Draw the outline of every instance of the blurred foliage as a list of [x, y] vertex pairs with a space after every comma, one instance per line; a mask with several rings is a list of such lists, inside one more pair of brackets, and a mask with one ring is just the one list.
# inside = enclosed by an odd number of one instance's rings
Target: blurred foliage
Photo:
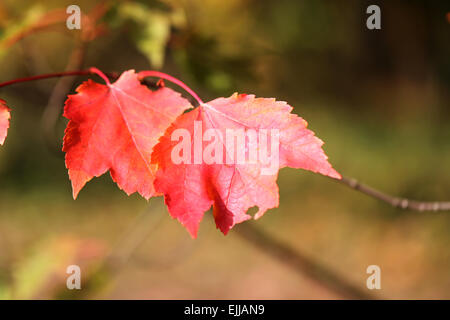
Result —
[[[336, 169], [392, 194], [416, 199], [445, 200], [450, 199], [450, 42], [449, 1], [381, 1], [382, 30], [370, 31], [365, 27], [366, 7], [374, 1], [167, 0], [155, 1], [77, 1], [94, 32], [92, 37], [82, 37], [83, 30], [67, 30], [64, 19], [57, 23], [58, 12], [74, 2], [67, 0], [29, 1], [21, 0], [1, 0], [0, 5], [0, 64], [2, 81], [39, 73], [60, 71], [67, 67], [68, 58], [82, 40], [87, 44], [85, 66], [95, 66], [105, 71], [158, 68], [181, 79], [207, 100], [239, 91], [288, 101], [325, 143], [325, 149]], [[58, 288], [65, 285], [64, 265], [82, 263], [92, 265], [93, 283], [102, 283], [102, 272], [97, 266], [104, 252], [99, 248], [99, 256], [82, 258], [92, 245], [113, 249], [124, 229], [147, 204], [136, 196], [127, 197], [105, 176], [90, 183], [77, 200], [73, 202], [62, 155], [50, 152], [43, 141], [39, 121], [56, 79], [3, 88], [0, 95], [13, 109], [11, 128], [7, 142], [0, 150], [0, 298], [25, 297], [67, 297]], [[450, 298], [449, 218], [447, 213], [427, 214], [400, 211], [333, 183], [322, 177], [299, 170], [283, 169], [279, 175], [280, 207], [269, 212], [256, 223], [272, 234], [340, 272], [364, 288], [367, 264], [379, 264], [382, 269], [383, 296], [389, 298]], [[186, 232], [161, 209], [156, 208], [155, 213], [165, 217], [155, 230], [117, 277], [117, 286], [105, 292], [93, 290], [95, 297], [136, 298], [336, 298], [246, 245], [232, 232], [225, 238], [215, 230], [212, 223], [202, 223], [198, 240], [192, 242]], [[62, 141], [62, 128], [54, 141]], [[77, 236], [67, 241], [68, 232]], [[83, 241], [94, 238], [94, 245]]]
[[[131, 32], [133, 39], [137, 47], [149, 60], [154, 68], [159, 69], [163, 67], [166, 50], [166, 46], [170, 38], [172, 28], [183, 28], [185, 24], [185, 20], [184, 13], [180, 7], [176, 7], [172, 11], [169, 7], [164, 10], [157, 8], [159, 6], [151, 6], [138, 2], [119, 2], [114, 4], [107, 14], [105, 19], [111, 27], [120, 28], [127, 22], [131, 22]], [[160, 3], [159, 7], [163, 6]]]
[[20, 259], [18, 263], [10, 270], [13, 274], [13, 279], [9, 287], [5, 287], [6, 297], [17, 299], [50, 299], [58, 295], [59, 292], [66, 291], [66, 279], [69, 275], [66, 273], [67, 267], [74, 264], [80, 266], [82, 273], [82, 279], [84, 283], [96, 269], [104, 255], [104, 246], [96, 240], [86, 239], [81, 239], [71, 236], [65, 235], [42, 241], [33, 247], [27, 255]]
[[19, 37], [23, 33], [34, 25], [44, 17], [46, 10], [42, 5], [37, 4], [32, 6], [23, 13], [23, 16], [16, 20], [11, 20], [7, 18], [5, 16], [4, 8], [0, 5], [0, 17], [5, 17], [4, 19], [1, 19], [0, 32], [0, 59], [6, 54], [9, 47], [14, 39]]

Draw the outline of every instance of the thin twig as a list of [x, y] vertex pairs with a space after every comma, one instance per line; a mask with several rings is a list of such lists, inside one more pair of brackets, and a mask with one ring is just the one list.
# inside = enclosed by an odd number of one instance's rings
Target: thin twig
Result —
[[78, 71], [68, 71], [64, 72], [52, 73], [40, 75], [28, 77], [20, 78], [0, 83], [0, 88], [8, 86], [14, 84], [31, 81], [46, 79], [60, 77], [68, 76], [83, 75], [90, 75], [92, 74], [90, 70], [80, 70]]
[[404, 209], [419, 211], [443, 211], [450, 210], [450, 202], [437, 202], [439, 201], [425, 202], [419, 201], [396, 197], [386, 194], [371, 187], [358, 182], [356, 179], [348, 177], [342, 177], [342, 179], [338, 181], [347, 186], [353, 189], [361, 192], [367, 195], [376, 199], [387, 203], [394, 207]]
[[[21, 78], [16, 79], [0, 83], [0, 88], [15, 84], [32, 81], [45, 79], [62, 77], [69, 76], [79, 76], [96, 75], [96, 73], [89, 69], [90, 70], [83, 70], [69, 71], [53, 73], [27, 77]], [[106, 76], [113, 79], [117, 78], [117, 73], [113, 72], [109, 72], [111, 73], [105, 73]]]
[[[59, 155], [61, 153], [59, 142], [55, 143], [56, 129], [56, 125], [61, 115], [61, 105], [63, 105], [67, 95], [75, 82], [76, 76], [70, 77], [63, 77], [59, 79], [53, 89], [47, 104], [41, 117], [41, 124], [43, 132], [43, 137], [48, 149]], [[75, 70], [79, 70], [83, 68], [88, 42], [79, 39], [73, 50], [71, 55], [69, 58], [65, 71]]]
[[112, 272], [112, 270], [118, 270], [129, 261], [130, 258], [133, 254], [148, 238], [151, 234], [161, 223], [164, 216], [158, 212], [161, 208], [161, 201], [152, 201], [152, 205], [148, 205], [135, 219], [119, 239], [114, 247], [106, 258], [104, 264], [108, 266]]
[[145, 208], [134, 220], [119, 239], [108, 255], [101, 262], [91, 273], [87, 275], [84, 284], [83, 290], [78, 290], [68, 291], [64, 285], [57, 291], [55, 297], [61, 299], [83, 299], [95, 297], [102, 292], [112, 284], [113, 280], [122, 269], [128, 262], [131, 257], [143, 243], [146, 240], [150, 237], [153, 230], [161, 223], [163, 216], [156, 213], [162, 204], [154, 204]]

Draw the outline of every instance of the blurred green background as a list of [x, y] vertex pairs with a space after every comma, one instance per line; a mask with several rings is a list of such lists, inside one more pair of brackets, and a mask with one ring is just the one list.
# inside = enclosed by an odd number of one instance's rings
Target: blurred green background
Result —
[[[394, 195], [421, 200], [450, 200], [450, 3], [446, 1], [300, 1], [282, 0], [64, 1], [0, 0], [0, 81], [73, 68], [95, 66], [105, 71], [158, 69], [180, 78], [200, 94], [204, 101], [238, 92], [288, 101], [325, 143], [324, 148], [333, 166], [340, 172]], [[74, 202], [61, 150], [65, 120], [60, 116], [64, 100], [86, 78], [78, 77], [25, 83], [1, 89], [0, 95], [12, 109], [12, 120], [7, 142], [0, 149], [0, 299], [35, 298], [45, 299], [71, 297], [65, 292], [66, 266], [74, 264], [82, 265], [82, 298], [159, 299], [279, 299], [342, 298], [340, 296], [245, 241], [233, 230], [225, 237], [216, 230], [210, 212], [206, 214], [197, 239], [193, 240], [178, 222], [170, 218], [160, 198], [148, 202], [135, 195], [128, 197], [113, 184], [108, 174], [91, 181]], [[376, 293], [381, 297], [415, 299], [450, 298], [450, 213], [420, 213], [398, 210], [318, 175], [301, 170], [283, 169], [279, 175], [280, 207], [267, 212], [261, 220], [249, 222], [337, 273], [366, 292], [366, 267], [375, 263], [381, 267], [381, 290]], [[85, 15], [81, 30], [67, 30], [65, 7], [77, 3]], [[371, 3], [381, 6], [382, 30], [366, 29], [366, 9]], [[110, 273], [100, 271], [104, 260], [118, 262]]]

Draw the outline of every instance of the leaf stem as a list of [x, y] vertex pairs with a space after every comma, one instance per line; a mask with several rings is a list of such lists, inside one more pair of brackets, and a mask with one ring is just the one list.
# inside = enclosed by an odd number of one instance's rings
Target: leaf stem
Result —
[[138, 73], [138, 78], [142, 79], [146, 77], [155, 77], [164, 79], [169, 81], [181, 87], [182, 88], [192, 96], [199, 104], [200, 105], [204, 104], [204, 103], [196, 93], [183, 82], [180, 80], [176, 78], [162, 72], [156, 71], [142, 71]]
[[101, 71], [97, 68], [95, 67], [91, 67], [89, 70], [89, 71], [91, 74], [95, 74], [102, 78], [106, 83], [109, 87], [111, 84], [109, 78]]

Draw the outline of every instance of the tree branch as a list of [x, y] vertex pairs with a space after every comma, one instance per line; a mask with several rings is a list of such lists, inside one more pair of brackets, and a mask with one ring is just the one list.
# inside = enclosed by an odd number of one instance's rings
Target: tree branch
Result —
[[[450, 201], [440, 202], [436, 201], [428, 202], [424, 202], [391, 196], [366, 185], [359, 183], [356, 179], [348, 177], [342, 177], [339, 182], [353, 189], [379, 200], [387, 203], [394, 207], [404, 209], [419, 211], [445, 211], [450, 210]], [[95, 72], [96, 68], [91, 68], [87, 70], [71, 71], [41, 75], [17, 79], [1, 83], [0, 84], [0, 88], [10, 85], [23, 82], [58, 77], [80, 75], [98, 75], [98, 72]], [[144, 71], [144, 72], [139, 73], [142, 83], [147, 83], [144, 77], [159, 77], [167, 79], [179, 85], [189, 92], [191, 95], [193, 94], [189, 88], [180, 81], [168, 75], [154, 71]], [[110, 73], [105, 73], [106, 77], [114, 79], [117, 78], [117, 73], [114, 72]], [[202, 102], [194, 93], [193, 97], [201, 104]]]
[[[89, 70], [79, 70], [77, 71], [69, 71], [54, 73], [45, 74], [41, 75], [20, 78], [0, 83], [0, 88], [19, 83], [32, 81], [45, 79], [62, 77], [67, 76], [83, 76], [96, 74]], [[117, 74], [114, 73], [112, 74], [108, 74], [106, 75], [111, 75], [111, 77], [113, 77]]]
[[371, 187], [358, 182], [356, 179], [348, 177], [343, 176], [341, 180], [337, 180], [341, 183], [353, 189], [361, 192], [371, 197], [376, 199], [387, 203], [396, 208], [413, 210], [418, 211], [443, 211], [450, 210], [450, 202], [445, 202], [431, 201], [425, 202], [396, 197], [386, 194]]
[[[72, 77], [63, 77], [59, 79], [53, 89], [47, 104], [41, 116], [41, 128], [42, 126], [44, 140], [49, 150], [59, 155], [61, 154], [60, 140], [55, 140], [57, 123], [61, 116], [61, 105], [64, 105], [64, 102], [68, 93], [74, 84], [76, 77]], [[83, 68], [88, 42], [81, 39], [79, 39], [75, 45], [73, 50], [69, 58], [65, 71], [76, 70], [80, 70]]]

